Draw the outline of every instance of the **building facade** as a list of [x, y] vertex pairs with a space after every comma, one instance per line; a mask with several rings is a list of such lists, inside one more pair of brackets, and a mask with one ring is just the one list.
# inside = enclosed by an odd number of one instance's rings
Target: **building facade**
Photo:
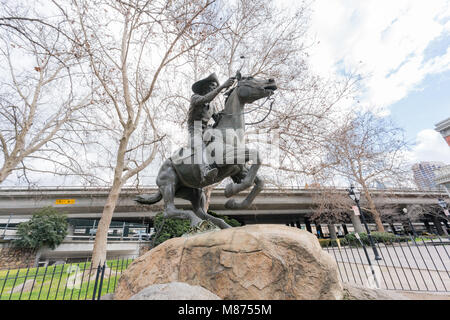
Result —
[[442, 121], [435, 125], [435, 130], [441, 133], [441, 134], [444, 138], [449, 146], [450, 146], [450, 118], [446, 119], [447, 120]]
[[412, 169], [414, 176], [415, 182], [420, 190], [434, 190], [439, 189], [439, 185], [435, 181], [436, 176], [435, 175], [435, 170], [445, 167], [445, 164], [440, 162], [421, 162], [413, 165]]
[[[446, 165], [434, 170], [435, 179], [434, 180], [436, 184], [443, 187], [447, 193], [450, 198], [450, 165]], [[441, 134], [446, 141], [450, 148], [450, 118], [447, 119], [436, 124], [435, 130], [441, 133]], [[449, 161], [450, 163], [450, 158]]]

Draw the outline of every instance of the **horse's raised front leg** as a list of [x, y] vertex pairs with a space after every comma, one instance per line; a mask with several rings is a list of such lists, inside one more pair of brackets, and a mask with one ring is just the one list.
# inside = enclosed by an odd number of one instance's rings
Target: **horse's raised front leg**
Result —
[[244, 178], [240, 183], [231, 183], [226, 186], [225, 191], [225, 197], [229, 198], [238, 193], [252, 186], [256, 178], [259, 169], [261, 165], [261, 159], [259, 153], [255, 150], [247, 149], [246, 147], [245, 152], [245, 163], [251, 160], [255, 161], [250, 167], [247, 174]]
[[254, 181], [255, 184], [252, 190], [242, 202], [238, 203], [233, 199], [228, 200], [225, 205], [226, 208], [234, 210], [239, 209], [245, 209], [249, 208], [258, 194], [263, 190], [264, 186], [264, 180], [261, 178], [257, 176]]

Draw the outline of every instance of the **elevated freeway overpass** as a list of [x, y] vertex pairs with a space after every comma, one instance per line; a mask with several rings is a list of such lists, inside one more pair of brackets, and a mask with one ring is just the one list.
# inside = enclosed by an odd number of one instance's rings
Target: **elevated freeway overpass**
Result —
[[[93, 188], [71, 187], [57, 188], [45, 187], [33, 189], [9, 188], [0, 188], [0, 224], [9, 219], [18, 220], [28, 220], [35, 211], [46, 206], [53, 206], [66, 213], [69, 218], [99, 219], [108, 196], [109, 188]], [[314, 195], [321, 191], [312, 189], [266, 189], [258, 196], [250, 209], [242, 210], [229, 210], [224, 207], [226, 200], [223, 189], [215, 189], [212, 193], [209, 209], [217, 213], [233, 217], [245, 224], [262, 223], [288, 223], [294, 221], [303, 221], [311, 216], [315, 206]], [[116, 207], [113, 219], [126, 221], [147, 222], [153, 219], [156, 214], [163, 210], [163, 201], [151, 206], [143, 206], [133, 201], [137, 194], [157, 192], [155, 187], [147, 188], [123, 188]], [[436, 204], [439, 197], [446, 198], [445, 193], [433, 191], [399, 190], [373, 190], [372, 193], [376, 203], [391, 204], [398, 206], [399, 210], [407, 205], [418, 204]], [[188, 209], [190, 204], [186, 201], [177, 199], [175, 203], [179, 208]], [[238, 201], [243, 199], [248, 193], [244, 192], [235, 197]], [[341, 192], [346, 193], [342, 188]]]

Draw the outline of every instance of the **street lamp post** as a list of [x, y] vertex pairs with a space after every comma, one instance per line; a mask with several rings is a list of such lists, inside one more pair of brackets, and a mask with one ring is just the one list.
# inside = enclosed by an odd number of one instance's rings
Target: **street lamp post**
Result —
[[349, 197], [355, 202], [357, 206], [361, 216], [362, 220], [367, 232], [368, 237], [370, 242], [375, 256], [375, 260], [382, 260], [382, 259], [379, 255], [377, 249], [375, 245], [368, 226], [363, 212], [360, 207], [360, 196], [359, 192], [355, 189], [353, 185], [352, 186], [351, 184], [350, 189], [347, 189]]
[[411, 220], [408, 215], [408, 211], [407, 208], [404, 208], [402, 209], [404, 213], [407, 217], [409, 224], [410, 227], [413, 233], [415, 239], [416, 237], [417, 239], [417, 234], [415, 230], [411, 221]]

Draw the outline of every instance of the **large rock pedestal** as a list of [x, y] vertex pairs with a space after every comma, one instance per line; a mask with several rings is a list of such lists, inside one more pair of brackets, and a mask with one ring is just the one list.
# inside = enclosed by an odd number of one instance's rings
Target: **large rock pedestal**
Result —
[[203, 287], [223, 299], [275, 300], [298, 299], [343, 299], [343, 289], [338, 277], [338, 271], [336, 263], [332, 257], [322, 250], [316, 237], [310, 233], [296, 228], [277, 225], [253, 225], [206, 233], [184, 238], [176, 238], [167, 241], [135, 260], [121, 276], [114, 298], [119, 300], [127, 299], [150, 285], [174, 282], [182, 282]]

